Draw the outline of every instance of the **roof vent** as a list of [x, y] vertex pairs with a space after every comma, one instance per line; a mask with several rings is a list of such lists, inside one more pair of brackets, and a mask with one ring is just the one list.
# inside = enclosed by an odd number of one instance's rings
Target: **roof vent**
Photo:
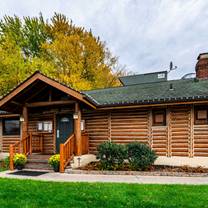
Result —
[[174, 84], [170, 83], [169, 90], [174, 90], [173, 85]]

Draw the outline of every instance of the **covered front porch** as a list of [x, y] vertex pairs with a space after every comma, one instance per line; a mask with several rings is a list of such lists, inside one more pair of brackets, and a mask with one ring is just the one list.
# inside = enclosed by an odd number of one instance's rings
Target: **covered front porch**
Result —
[[60, 153], [60, 171], [62, 172], [74, 155], [88, 154], [88, 137], [84, 127], [84, 122], [82, 119], [82, 108], [92, 108], [94, 107], [89, 101], [84, 98], [82, 94], [43, 75], [38, 72], [32, 75], [31, 77], [21, 84], [7, 95], [0, 101], [0, 109], [12, 113], [19, 114], [20, 126], [20, 140], [10, 145], [9, 149], [10, 157], [10, 169], [14, 169], [13, 158], [15, 153], [19, 152], [28, 155], [35, 153], [44, 154], [53, 154]]

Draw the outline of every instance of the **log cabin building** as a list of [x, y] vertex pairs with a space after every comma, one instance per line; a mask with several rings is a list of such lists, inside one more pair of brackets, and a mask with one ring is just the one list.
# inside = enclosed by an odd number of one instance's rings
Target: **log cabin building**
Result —
[[122, 86], [117, 87], [79, 92], [55, 80], [44, 75], [38, 71], [1, 98], [0, 103], [0, 149], [2, 154], [10, 152], [11, 157], [16, 152], [23, 152], [30, 155], [36, 153], [51, 155], [55, 153], [60, 153], [62, 163], [60, 168], [62, 172], [71, 159], [73, 155], [96, 154], [97, 146], [105, 141], [110, 141], [121, 144], [137, 141], [147, 144], [154, 149], [159, 157], [156, 162], [159, 164], [176, 165], [208, 166], [208, 53], [203, 53], [198, 56], [198, 61], [196, 65], [196, 78], [173, 80], [167, 80], [167, 71], [122, 77], [120, 79]]

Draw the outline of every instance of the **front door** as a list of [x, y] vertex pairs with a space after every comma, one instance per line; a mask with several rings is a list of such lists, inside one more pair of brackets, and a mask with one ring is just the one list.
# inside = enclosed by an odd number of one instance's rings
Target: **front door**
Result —
[[56, 125], [57, 123], [56, 130], [56, 152], [59, 153], [60, 149], [60, 144], [65, 142], [68, 138], [74, 131], [73, 119], [73, 115], [71, 114], [59, 114], [61, 115], [57, 115], [56, 120]]

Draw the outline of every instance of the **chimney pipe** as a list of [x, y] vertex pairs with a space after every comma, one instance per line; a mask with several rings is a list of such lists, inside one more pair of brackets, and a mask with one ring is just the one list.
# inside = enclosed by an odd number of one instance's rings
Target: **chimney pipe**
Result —
[[198, 58], [197, 59], [198, 61], [195, 68], [196, 72], [196, 78], [199, 79], [208, 79], [208, 51], [207, 53], [203, 53], [199, 54]]

